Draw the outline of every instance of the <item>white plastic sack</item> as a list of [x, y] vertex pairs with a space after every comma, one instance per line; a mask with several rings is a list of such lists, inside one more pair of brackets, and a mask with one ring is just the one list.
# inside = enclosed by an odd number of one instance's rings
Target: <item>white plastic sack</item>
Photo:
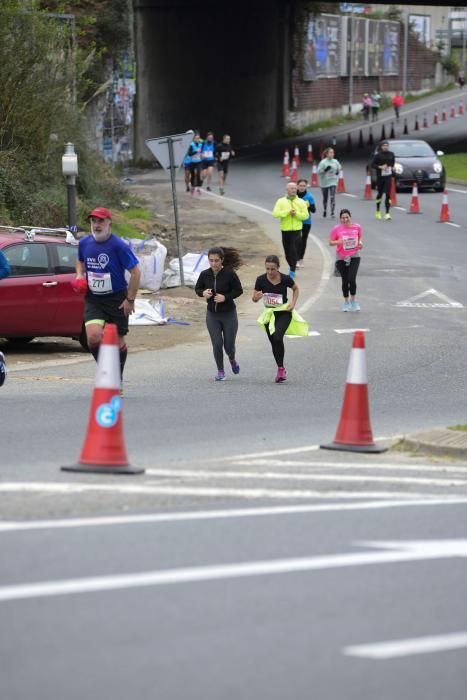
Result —
[[[185, 285], [194, 287], [201, 271], [209, 267], [207, 252], [200, 253], [188, 253], [183, 256], [182, 260]], [[162, 288], [181, 286], [179, 258], [175, 258], [170, 261], [168, 269], [165, 270], [161, 284]]]
[[[156, 291], [160, 290], [167, 253], [167, 248], [154, 238], [148, 240], [138, 239], [130, 239], [125, 241], [132, 249], [139, 261], [141, 272], [140, 288]], [[126, 274], [127, 280], [129, 279], [129, 273]]]
[[164, 305], [162, 299], [155, 305], [151, 304], [148, 300], [136, 299], [134, 313], [129, 316], [129, 325], [163, 325], [169, 321], [164, 316]]

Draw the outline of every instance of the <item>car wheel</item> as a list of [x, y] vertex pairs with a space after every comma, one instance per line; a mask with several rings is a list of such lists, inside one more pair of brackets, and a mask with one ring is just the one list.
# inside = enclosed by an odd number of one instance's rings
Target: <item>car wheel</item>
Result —
[[7, 338], [7, 341], [12, 344], [26, 344], [30, 342], [34, 339], [34, 335], [30, 337], [11, 337]]

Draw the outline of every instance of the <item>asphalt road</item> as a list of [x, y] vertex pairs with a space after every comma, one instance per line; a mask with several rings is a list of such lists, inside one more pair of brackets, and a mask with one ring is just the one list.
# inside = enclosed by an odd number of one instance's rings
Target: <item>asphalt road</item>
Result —
[[[332, 276], [332, 260], [326, 245], [330, 226], [318, 206], [305, 268], [298, 273], [301, 309], [314, 334], [305, 339], [287, 339], [288, 382], [277, 387], [268, 342], [255, 320], [260, 310], [254, 305], [242, 315], [238, 344], [241, 373], [220, 385], [212, 381], [212, 362], [208, 340], [186, 347], [129, 355], [123, 408], [126, 440], [131, 462], [147, 471], [138, 477], [68, 474], [58, 469], [77, 460], [83, 440], [94, 376], [93, 362], [36, 366], [12, 374], [1, 393], [0, 556], [0, 670], [2, 700], [97, 697], [182, 699], [253, 698], [410, 698], [462, 700], [465, 696], [467, 631], [466, 579], [467, 471], [465, 464], [417, 457], [394, 451], [372, 455], [319, 451], [319, 444], [332, 440], [339, 419], [353, 329], [365, 329], [371, 414], [375, 439], [388, 446], [397, 435], [431, 426], [465, 422], [467, 289], [465, 282], [466, 188], [448, 188], [452, 225], [437, 223], [442, 195], [420, 194], [421, 216], [407, 214], [411, 195], [400, 193], [392, 222], [375, 222], [374, 203], [362, 200], [367, 152], [342, 156], [347, 194], [338, 195], [338, 206], [347, 206], [363, 228], [365, 245], [358, 279], [361, 313], [342, 314], [339, 281]], [[273, 251], [281, 253], [277, 225], [267, 213], [284, 188], [278, 149], [254, 149], [232, 167], [224, 203], [263, 223]], [[466, 137], [467, 116], [429, 129], [419, 136], [448, 143]]]

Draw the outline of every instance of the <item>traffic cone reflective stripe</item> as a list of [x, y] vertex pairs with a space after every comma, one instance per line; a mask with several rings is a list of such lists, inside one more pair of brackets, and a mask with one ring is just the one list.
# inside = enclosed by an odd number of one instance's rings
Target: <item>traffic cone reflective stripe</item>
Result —
[[339, 173], [337, 187], [336, 191], [338, 192], [336, 193], [346, 193], [345, 186], [343, 171], [342, 167]]
[[294, 158], [292, 161], [292, 165], [291, 169], [290, 178], [291, 181], [296, 182], [298, 178], [297, 168], [297, 164]]
[[143, 473], [143, 469], [134, 468], [129, 465], [123, 434], [122, 406], [119, 349], [119, 341], [115, 324], [106, 324], [98, 356], [95, 386], [92, 399], [86, 435], [78, 463], [74, 465], [60, 467], [63, 471], [71, 471], [105, 473]]
[[333, 443], [319, 446], [320, 448], [346, 451], [379, 453], [387, 449], [374, 443], [369, 413], [368, 386], [365, 351], [364, 331], [356, 331], [354, 334], [351, 353], [348, 367], [346, 385], [340, 419]]
[[312, 145], [310, 144], [308, 144], [307, 151], [307, 162], [313, 163], [313, 156]]
[[363, 199], [368, 200], [372, 200], [373, 198], [371, 182], [371, 176], [369, 172], [368, 172], [366, 177], [366, 181], [364, 191]]
[[414, 181], [413, 183], [412, 196], [410, 204], [409, 214], [421, 214], [420, 210], [418, 196], [418, 190], [417, 183]]
[[311, 182], [311, 187], [318, 187], [318, 182], [317, 167], [316, 163], [313, 163], [312, 169]]
[[450, 218], [448, 202], [448, 193], [446, 189], [445, 189], [443, 193], [442, 205], [441, 206], [439, 222], [445, 222], [450, 221]]

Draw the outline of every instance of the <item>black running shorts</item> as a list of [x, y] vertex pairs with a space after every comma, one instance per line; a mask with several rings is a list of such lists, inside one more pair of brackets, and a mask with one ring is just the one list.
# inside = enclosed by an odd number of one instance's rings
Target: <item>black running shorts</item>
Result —
[[90, 322], [94, 321], [99, 322], [114, 323], [117, 327], [119, 336], [125, 336], [128, 332], [129, 319], [119, 307], [125, 299], [127, 295], [127, 290], [123, 290], [113, 294], [103, 295], [87, 294], [85, 297], [85, 306], [84, 319], [85, 325]]

